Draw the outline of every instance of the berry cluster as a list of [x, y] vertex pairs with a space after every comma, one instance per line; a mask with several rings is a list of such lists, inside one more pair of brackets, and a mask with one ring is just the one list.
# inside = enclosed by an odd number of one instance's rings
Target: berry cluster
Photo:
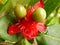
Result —
[[[25, 12], [26, 16], [22, 16], [25, 18], [19, 19], [17, 20], [19, 21], [15, 24], [11, 24], [13, 25], [9, 26], [8, 30], [8, 34], [13, 34], [20, 33], [26, 38], [29, 40], [30, 40], [37, 36], [38, 34], [38, 32], [44, 32], [46, 29], [46, 25], [45, 24], [41, 22], [37, 22], [34, 20], [33, 20], [32, 16], [35, 10], [40, 7], [43, 8], [44, 7], [44, 3], [43, 0], [41, 0], [38, 2], [32, 7], [27, 11], [27, 15]], [[21, 11], [20, 10], [20, 12], [21, 12]], [[15, 11], [15, 13], [16, 13], [16, 12]]]

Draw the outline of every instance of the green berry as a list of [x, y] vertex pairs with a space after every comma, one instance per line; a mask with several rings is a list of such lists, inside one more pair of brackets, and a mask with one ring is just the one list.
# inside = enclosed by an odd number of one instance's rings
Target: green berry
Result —
[[14, 12], [17, 17], [21, 19], [25, 17], [26, 15], [26, 8], [25, 10], [24, 6], [20, 5], [16, 5], [15, 10], [14, 8]]
[[42, 8], [37, 8], [34, 12], [32, 16], [33, 20], [37, 21], [38, 22], [44, 22], [44, 21], [46, 17], [46, 11]]

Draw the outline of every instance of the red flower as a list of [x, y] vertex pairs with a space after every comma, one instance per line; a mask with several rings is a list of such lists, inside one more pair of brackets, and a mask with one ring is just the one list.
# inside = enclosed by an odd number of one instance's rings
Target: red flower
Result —
[[8, 34], [15, 34], [19, 32], [27, 39], [30, 40], [37, 36], [38, 34], [38, 30], [40, 32], [44, 32], [46, 29], [46, 27], [43, 23], [39, 22], [39, 23], [34, 21], [32, 18], [32, 14], [36, 8], [41, 7], [43, 8], [44, 6], [44, 2], [42, 0], [38, 2], [31, 8], [31, 9], [27, 11], [27, 15], [24, 19], [18, 20], [18, 23], [17, 24], [13, 24], [10, 26], [9, 26], [8, 30]]

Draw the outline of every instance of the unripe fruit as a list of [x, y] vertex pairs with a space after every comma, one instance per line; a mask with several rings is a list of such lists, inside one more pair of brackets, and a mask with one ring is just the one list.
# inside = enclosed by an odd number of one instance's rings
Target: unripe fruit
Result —
[[34, 12], [32, 16], [33, 20], [37, 21], [38, 22], [44, 22], [44, 21], [46, 17], [46, 11], [42, 8], [37, 8]]
[[17, 18], [21, 19], [25, 17], [26, 15], [26, 8], [25, 10], [24, 6], [20, 5], [16, 5], [15, 10], [14, 8], [14, 12], [17, 17]]

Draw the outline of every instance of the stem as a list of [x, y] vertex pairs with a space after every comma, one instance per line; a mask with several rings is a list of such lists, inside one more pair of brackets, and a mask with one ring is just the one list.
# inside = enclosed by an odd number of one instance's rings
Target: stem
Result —
[[14, 43], [4, 42], [0, 42], [0, 45], [5, 45], [12, 44], [16, 44]]
[[34, 41], [32, 45], [38, 45], [35, 37], [34, 40]]

